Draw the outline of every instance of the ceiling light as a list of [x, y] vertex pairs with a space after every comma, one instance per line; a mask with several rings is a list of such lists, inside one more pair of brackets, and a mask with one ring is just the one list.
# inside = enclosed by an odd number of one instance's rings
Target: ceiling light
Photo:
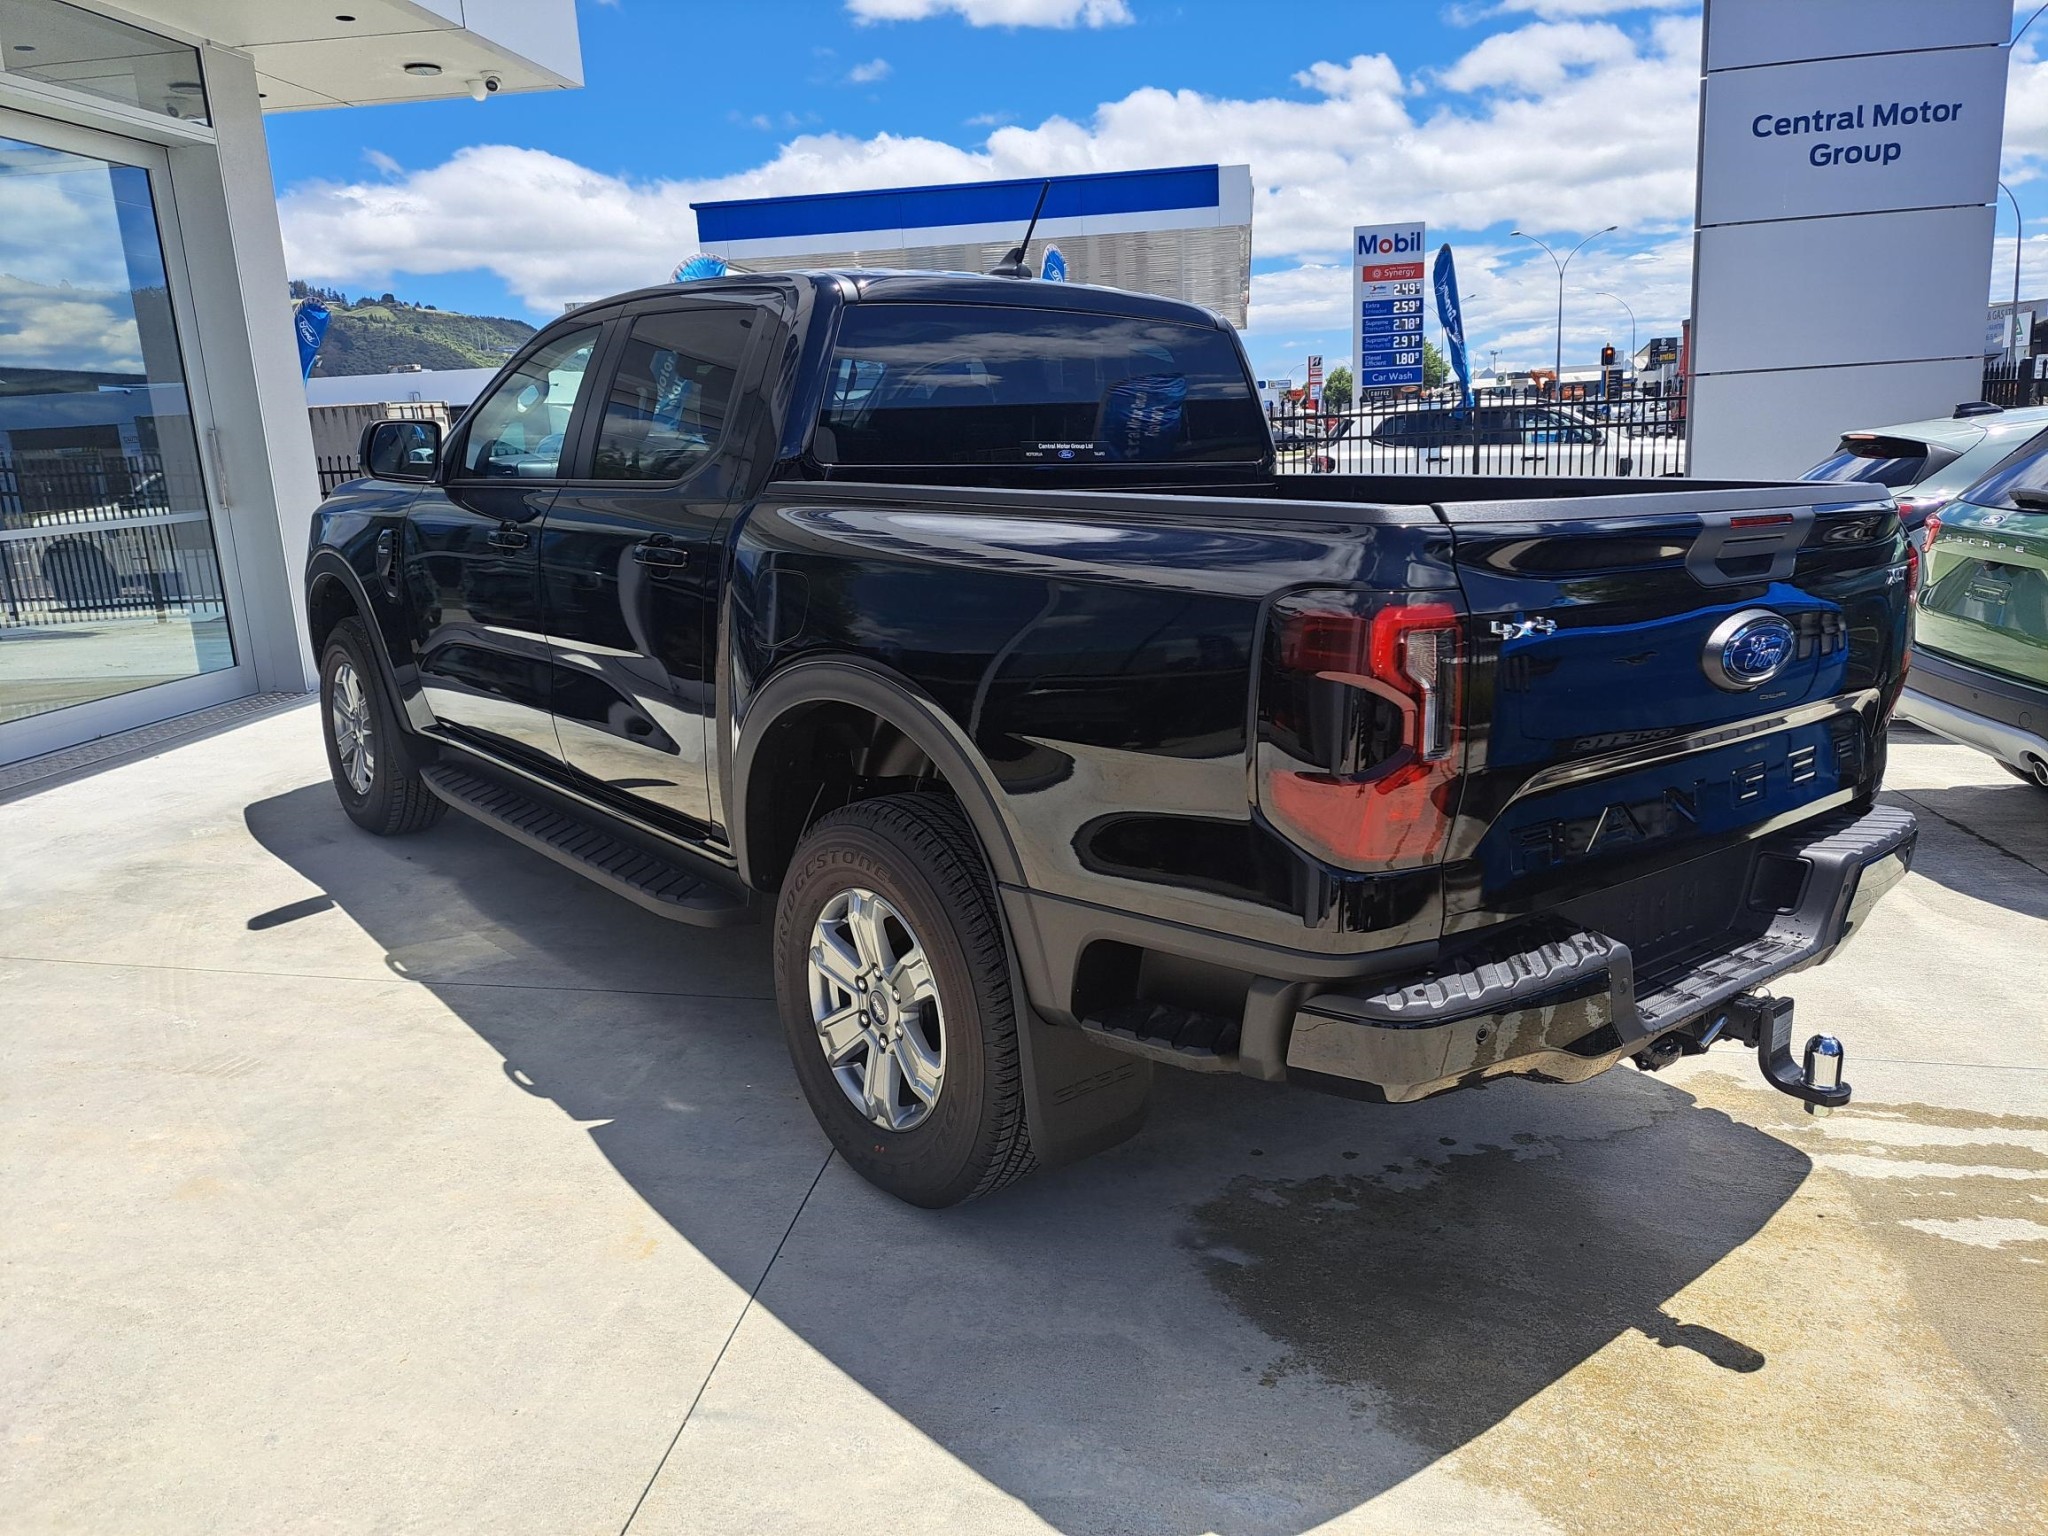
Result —
[[437, 64], [429, 62], [410, 62], [403, 66], [404, 72], [409, 75], [421, 77], [436, 77], [442, 74], [442, 67]]

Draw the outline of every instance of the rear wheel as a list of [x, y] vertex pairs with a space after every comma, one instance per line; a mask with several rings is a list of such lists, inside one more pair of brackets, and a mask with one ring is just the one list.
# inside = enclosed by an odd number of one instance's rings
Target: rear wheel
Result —
[[778, 902], [775, 942], [779, 1009], [796, 1073], [814, 1113], [841, 1155], [870, 1182], [912, 1204], [939, 1208], [989, 1193], [1035, 1168], [1024, 1108], [1017, 1023], [1004, 938], [988, 873], [975, 837], [955, 803], [934, 794], [911, 794], [860, 802], [821, 819], [800, 844]]
[[420, 779], [411, 736], [402, 727], [382, 682], [367, 633], [360, 621], [351, 617], [336, 625], [323, 652], [321, 670], [321, 721], [332, 777], [344, 810], [360, 827], [379, 835], [397, 835], [422, 830], [438, 822], [446, 807]]

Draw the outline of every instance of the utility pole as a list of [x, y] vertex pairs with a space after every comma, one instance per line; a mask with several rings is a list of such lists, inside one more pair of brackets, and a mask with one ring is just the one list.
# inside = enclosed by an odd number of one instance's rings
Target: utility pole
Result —
[[1635, 312], [1630, 304], [1618, 295], [1611, 292], [1602, 290], [1597, 295], [1608, 297], [1621, 305], [1629, 314], [1631, 321], [1631, 347], [1629, 352], [1630, 368], [1635, 368], [1635, 359], [1638, 349], [1638, 330]]
[[2001, 180], [1998, 184], [2000, 190], [2011, 202], [2016, 222], [2013, 274], [2012, 307], [2008, 322], [2008, 354], [2016, 369], [2020, 354], [2021, 340], [2018, 334], [2022, 255], [2023, 251], [2023, 223], [2018, 202], [2010, 188]]
[[1556, 342], [1554, 368], [1554, 387], [1562, 387], [1562, 322], [1564, 306], [1565, 272], [1570, 263], [1584, 247], [1599, 236], [1616, 231], [1619, 226], [1609, 226], [1586, 237], [1561, 260], [1547, 244], [1535, 236], [1518, 229], [1511, 231], [1512, 236], [1528, 239], [1543, 249], [1557, 267], [1558, 285], [1556, 320]]

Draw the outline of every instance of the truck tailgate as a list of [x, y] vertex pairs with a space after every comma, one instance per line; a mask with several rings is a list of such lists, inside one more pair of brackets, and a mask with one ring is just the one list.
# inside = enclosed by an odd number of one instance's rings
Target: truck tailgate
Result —
[[1905, 666], [1906, 547], [1892, 502], [1874, 487], [1788, 485], [1745, 490], [1723, 488], [1552, 500], [1443, 503], [1438, 510], [1453, 530], [1457, 571], [1470, 611], [1466, 752], [1445, 883], [1448, 933], [1555, 907], [1869, 796], [1882, 773], [1883, 728]]

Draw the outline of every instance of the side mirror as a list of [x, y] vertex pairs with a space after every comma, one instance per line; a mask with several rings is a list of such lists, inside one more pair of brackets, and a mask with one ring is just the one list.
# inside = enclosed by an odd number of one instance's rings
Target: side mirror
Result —
[[365, 475], [386, 480], [431, 481], [439, 471], [443, 429], [437, 421], [384, 420], [370, 423], [363, 432], [359, 450], [360, 467]]

